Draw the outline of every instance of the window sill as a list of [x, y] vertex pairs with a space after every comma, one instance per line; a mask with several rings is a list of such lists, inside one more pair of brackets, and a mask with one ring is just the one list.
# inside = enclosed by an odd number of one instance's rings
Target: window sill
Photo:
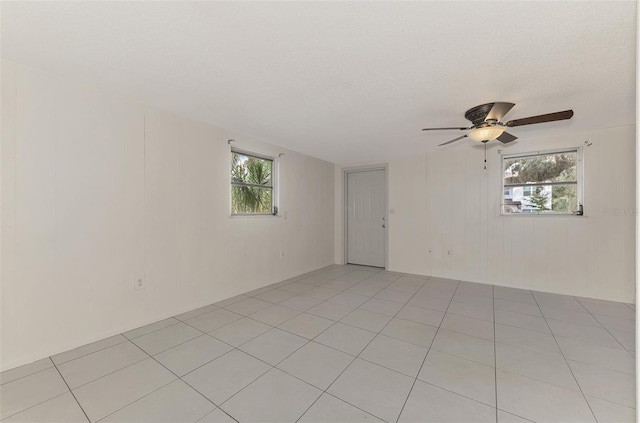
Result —
[[580, 215], [569, 213], [548, 214], [540, 213], [502, 213], [497, 216], [502, 217], [509, 217], [513, 216], [524, 217], [543, 217], [547, 218], [552, 217], [565, 218], [569, 217], [576, 218], [585, 218], [588, 216], [584, 214]]
[[231, 215], [228, 217], [232, 219], [243, 218], [278, 218], [282, 217], [280, 215], [266, 214], [236, 214], [235, 215]]

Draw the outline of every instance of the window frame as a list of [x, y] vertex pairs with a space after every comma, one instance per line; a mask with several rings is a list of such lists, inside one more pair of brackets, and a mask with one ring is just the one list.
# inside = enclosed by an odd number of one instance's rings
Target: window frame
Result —
[[[501, 158], [500, 162], [501, 166], [500, 171], [502, 194], [500, 198], [500, 216], [576, 216], [584, 216], [584, 169], [583, 146], [571, 147], [506, 154], [501, 154]], [[505, 160], [563, 153], [576, 153], [576, 199], [578, 206], [578, 210], [571, 212], [534, 212], [530, 211], [517, 213], [505, 212], [504, 193], [505, 189], [514, 188], [517, 186], [524, 186], [524, 184], [518, 185], [505, 185], [504, 168], [504, 164]], [[540, 183], [525, 184], [528, 186], [571, 185], [564, 182], [542, 182]], [[576, 212], [581, 209], [581, 213]]]
[[[278, 217], [278, 183], [279, 179], [278, 170], [278, 157], [275, 157], [231, 146], [229, 150], [229, 159], [228, 163], [231, 164], [231, 160], [234, 153], [263, 160], [271, 161], [271, 186], [264, 186], [253, 184], [246, 184], [235, 182], [233, 183], [230, 166], [227, 173], [229, 178], [229, 209], [230, 217]], [[234, 213], [232, 208], [233, 200], [233, 192], [232, 188], [234, 185], [239, 186], [245, 186], [256, 187], [264, 189], [269, 188], [271, 189], [271, 213]]]

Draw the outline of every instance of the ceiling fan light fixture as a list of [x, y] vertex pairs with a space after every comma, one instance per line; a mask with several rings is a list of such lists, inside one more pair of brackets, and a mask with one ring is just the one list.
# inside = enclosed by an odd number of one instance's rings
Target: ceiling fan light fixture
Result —
[[475, 128], [468, 133], [468, 137], [475, 141], [479, 142], [491, 140], [498, 138], [505, 130], [505, 128], [501, 126], [485, 126], [487, 127]]

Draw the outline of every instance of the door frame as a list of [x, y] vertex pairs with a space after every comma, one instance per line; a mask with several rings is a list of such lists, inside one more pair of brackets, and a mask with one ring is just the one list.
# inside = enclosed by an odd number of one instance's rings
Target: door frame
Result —
[[386, 221], [386, 228], [384, 238], [384, 244], [385, 261], [384, 270], [388, 269], [389, 263], [389, 205], [389, 179], [388, 164], [384, 164], [370, 165], [342, 168], [342, 183], [343, 193], [342, 204], [343, 238], [343, 263], [348, 265], [348, 178], [348, 174], [353, 173], [379, 170], [383, 170], [385, 174], [385, 185], [384, 189], [385, 193], [385, 200], [384, 204]]

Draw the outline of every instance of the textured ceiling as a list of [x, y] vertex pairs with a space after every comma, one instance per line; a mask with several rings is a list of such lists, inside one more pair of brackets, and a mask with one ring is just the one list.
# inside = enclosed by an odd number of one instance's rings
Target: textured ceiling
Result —
[[520, 139], [635, 123], [636, 2], [617, 2], [135, 2], [2, 2], [2, 57], [73, 79], [92, 82], [140, 101], [336, 163], [382, 160], [393, 156], [422, 153], [455, 136], [457, 132], [421, 133], [422, 126], [465, 126], [464, 111], [474, 105], [494, 101], [516, 102], [509, 119], [573, 108], [576, 116], [570, 121], [512, 129]]

